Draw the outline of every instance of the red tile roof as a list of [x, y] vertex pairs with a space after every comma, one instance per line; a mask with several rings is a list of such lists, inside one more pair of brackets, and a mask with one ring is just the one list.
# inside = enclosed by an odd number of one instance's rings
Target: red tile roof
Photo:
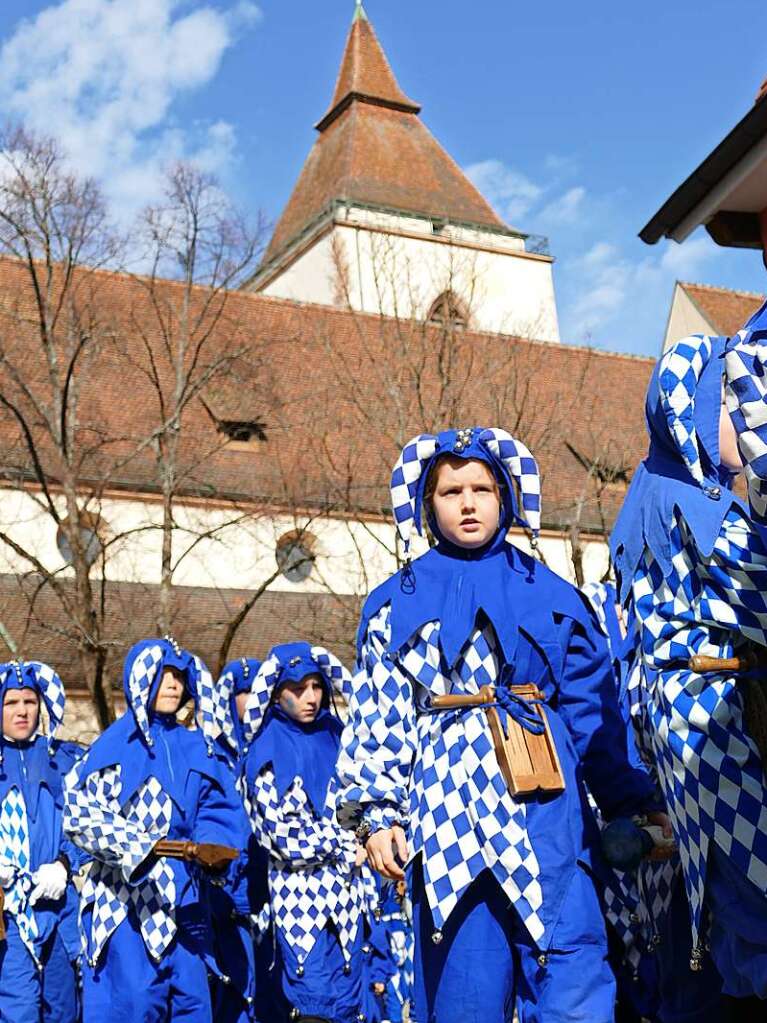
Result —
[[415, 113], [420, 112], [420, 106], [407, 97], [398, 84], [383, 50], [367, 17], [363, 15], [355, 17], [347, 41], [333, 97], [329, 109], [318, 124], [318, 129], [323, 130], [331, 120], [341, 112], [340, 108], [349, 103], [353, 96], [362, 101]]
[[333, 198], [506, 230], [505, 224], [418, 118], [418, 108], [399, 88], [368, 20], [358, 17], [352, 26], [331, 108], [318, 125], [320, 131], [271, 240], [263, 263], [269, 263], [293, 242], [325, 209]]
[[[401, 444], [418, 432], [471, 423], [502, 425], [527, 443], [540, 460], [544, 481], [544, 521], [565, 528], [579, 502], [585, 499], [582, 525], [596, 530], [612, 520], [621, 498], [621, 487], [609, 491], [601, 513], [583, 468], [568, 444], [586, 459], [600, 457], [631, 470], [646, 453], [642, 401], [653, 360], [461, 330], [447, 337], [439, 327], [235, 292], [229, 293], [211, 328], [205, 358], [241, 351], [227, 376], [214, 379], [185, 411], [180, 438], [180, 493], [205, 499], [333, 509], [343, 514], [389, 514], [388, 477]], [[156, 368], [168, 392], [173, 385], [172, 367], [165, 358], [159, 316], [170, 323], [181, 307], [181, 285], [160, 281], [152, 302], [143, 282], [122, 274], [88, 273], [80, 299], [97, 312], [92, 330], [105, 329], [109, 340], [80, 366], [79, 425], [83, 480], [108, 472], [110, 488], [143, 492], [158, 489], [157, 468], [151, 446], [145, 448], [114, 470], [115, 451], [126, 455], [161, 421], [155, 390], [147, 383], [148, 357], [144, 341], [153, 349]], [[20, 263], [0, 261], [0, 336], [7, 339], [4, 353], [25, 371], [27, 383], [43, 394], [48, 381], [26, 305], [30, 292]], [[268, 440], [251, 450], [223, 448], [208, 408], [219, 419], [256, 420], [264, 424]], [[28, 463], [28, 457], [12, 418], [0, 415], [0, 469], [12, 480]], [[58, 479], [62, 470], [41, 426], [39, 440], [50, 476]]]
[[682, 287], [702, 314], [720, 336], [731, 336], [737, 332], [761, 305], [765, 300], [766, 295], [694, 283], [679, 282]]

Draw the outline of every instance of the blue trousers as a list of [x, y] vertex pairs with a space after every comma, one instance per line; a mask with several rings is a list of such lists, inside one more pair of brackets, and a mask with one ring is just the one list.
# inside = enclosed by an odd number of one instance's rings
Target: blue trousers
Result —
[[213, 1011], [216, 1023], [250, 1023], [256, 1019], [255, 1001], [256, 987], [256, 976], [254, 942], [250, 930], [244, 921], [237, 920], [215, 922], [217, 960], [229, 979], [229, 983], [223, 983], [217, 977], [212, 984]]
[[0, 947], [0, 1022], [5, 1023], [75, 1023], [78, 1017], [78, 1001], [76, 971], [56, 930], [43, 947], [41, 957], [42, 971], [37, 966], [22, 942], [14, 920], [6, 913], [7, 939]]
[[767, 1000], [767, 896], [747, 879], [744, 875], [718, 847], [711, 843], [707, 871], [706, 897], [710, 920], [710, 949], [712, 958], [721, 975], [724, 994], [737, 998], [756, 997]]
[[355, 1023], [361, 1010], [362, 992], [362, 948], [363, 938], [361, 925], [347, 969], [335, 928], [329, 924], [320, 934], [314, 947], [304, 963], [300, 964], [280, 930], [276, 927], [276, 957], [275, 970], [279, 980], [287, 1014], [293, 1008], [297, 1008], [301, 1015], [316, 1016], [335, 1023]]
[[415, 942], [415, 1019], [420, 1023], [511, 1023], [516, 1004], [519, 1023], [614, 1023], [615, 980], [607, 962], [607, 940], [599, 903], [591, 879], [580, 868], [576, 870], [544, 960], [496, 879], [486, 870], [467, 888], [445, 925], [441, 942], [435, 945], [431, 939], [434, 927], [423, 886], [419, 864], [412, 871]]
[[180, 929], [169, 949], [159, 963], [150, 958], [140, 932], [128, 917], [112, 934], [96, 967], [85, 966], [83, 972], [83, 1023], [211, 1023], [212, 1018], [207, 969], [202, 959]]

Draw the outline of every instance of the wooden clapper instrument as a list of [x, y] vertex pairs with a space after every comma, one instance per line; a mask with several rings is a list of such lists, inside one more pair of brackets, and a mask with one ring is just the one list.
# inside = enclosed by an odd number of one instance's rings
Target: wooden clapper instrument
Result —
[[[499, 766], [512, 796], [532, 795], [537, 792], [563, 792], [565, 782], [556, 748], [544, 707], [539, 703], [529, 703], [529, 710], [541, 719], [544, 728], [540, 734], [535, 734], [516, 721], [510, 714], [506, 713], [506, 728], [495, 703], [496, 693], [494, 686], [484, 685], [474, 694], [432, 696], [430, 703], [432, 710], [447, 710], [483, 706], [487, 717]], [[541, 694], [534, 684], [520, 684], [509, 687], [513, 694], [526, 701], [541, 700]]]

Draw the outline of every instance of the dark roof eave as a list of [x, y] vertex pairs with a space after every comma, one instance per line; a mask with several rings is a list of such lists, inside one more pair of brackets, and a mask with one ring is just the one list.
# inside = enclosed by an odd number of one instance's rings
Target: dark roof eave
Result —
[[767, 135], [767, 100], [760, 100], [753, 107], [666, 201], [639, 233], [641, 240], [648, 244], [655, 244], [663, 237], [669, 237], [685, 219], [744, 157]]

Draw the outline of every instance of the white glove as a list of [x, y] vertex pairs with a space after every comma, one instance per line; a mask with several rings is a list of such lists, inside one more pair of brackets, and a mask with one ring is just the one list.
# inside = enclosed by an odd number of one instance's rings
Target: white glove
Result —
[[35, 906], [39, 900], [48, 900], [55, 901], [61, 898], [66, 890], [67, 880], [67, 868], [59, 861], [41, 865], [32, 875], [32, 881], [35, 886], [29, 898], [30, 906]]
[[12, 884], [16, 876], [16, 868], [9, 864], [0, 864], [0, 887], [4, 889], [9, 888]]

